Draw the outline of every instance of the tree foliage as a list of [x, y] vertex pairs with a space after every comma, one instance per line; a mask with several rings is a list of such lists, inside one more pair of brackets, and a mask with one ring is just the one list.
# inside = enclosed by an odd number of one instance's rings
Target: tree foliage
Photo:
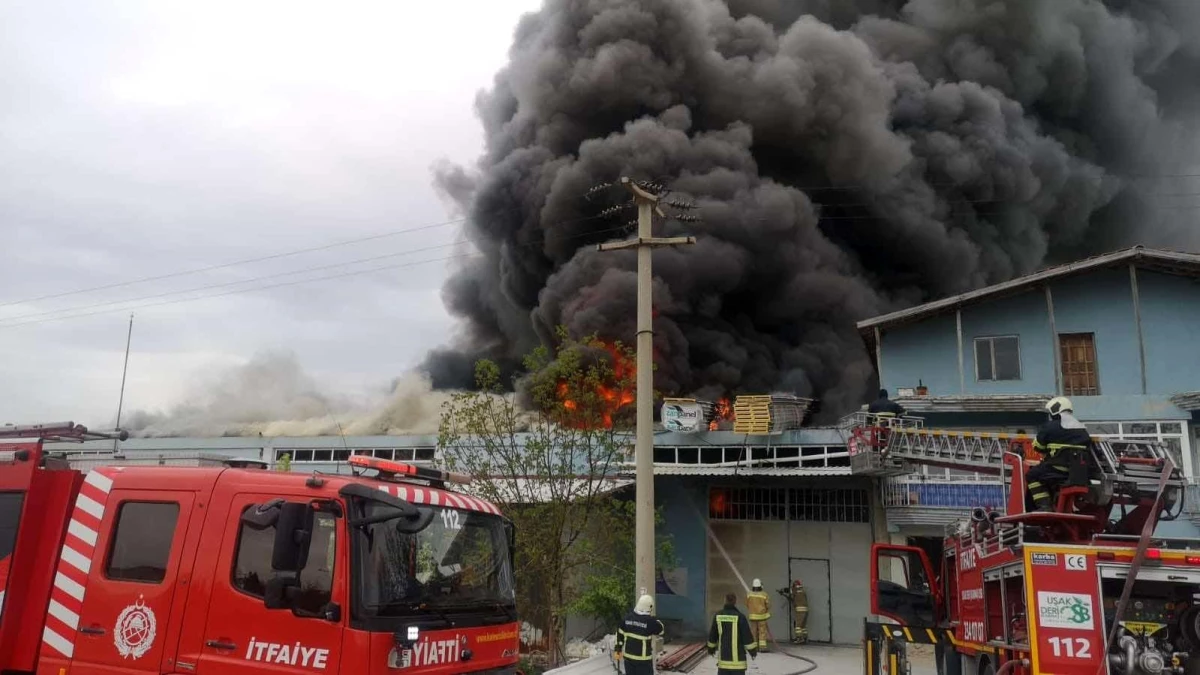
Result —
[[633, 601], [634, 506], [627, 498], [612, 494], [613, 480], [621, 463], [631, 459], [635, 380], [633, 351], [619, 343], [605, 343], [593, 337], [576, 341], [560, 330], [555, 349], [539, 348], [525, 358], [525, 375], [515, 383], [516, 393], [507, 392], [496, 364], [485, 360], [476, 364], [476, 391], [456, 393], [444, 406], [439, 443], [450, 469], [472, 476], [471, 492], [498, 505], [517, 528], [516, 560], [518, 593], [522, 620], [544, 630], [551, 646], [551, 662], [558, 662], [566, 613], [574, 609], [608, 622], [628, 610]]

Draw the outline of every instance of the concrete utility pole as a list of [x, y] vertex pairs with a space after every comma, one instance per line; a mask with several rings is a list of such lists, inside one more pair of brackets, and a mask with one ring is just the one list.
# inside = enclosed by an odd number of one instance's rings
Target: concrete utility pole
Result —
[[620, 184], [632, 193], [638, 210], [638, 236], [628, 241], [597, 245], [600, 252], [633, 248], [637, 249], [637, 283], [636, 400], [636, 441], [635, 450], [636, 472], [636, 583], [639, 594], [655, 595], [655, 520], [653, 464], [653, 371], [652, 248], [657, 247], [695, 244], [695, 237], [654, 238], [652, 231], [653, 216], [666, 217], [659, 207], [661, 196], [650, 191], [654, 186], [645, 183], [639, 184], [627, 177], [621, 177]]

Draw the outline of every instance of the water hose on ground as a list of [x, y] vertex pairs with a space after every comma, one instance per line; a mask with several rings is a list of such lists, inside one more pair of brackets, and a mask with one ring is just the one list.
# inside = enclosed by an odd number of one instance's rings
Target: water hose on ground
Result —
[[[707, 521], [691, 499], [687, 498], [686, 500], [704, 527], [709, 537], [736, 576], [746, 593], [749, 593], [750, 589], [740, 572], [737, 568]], [[783, 655], [807, 663], [805, 667], [799, 670], [787, 672], [781, 675], [805, 675], [819, 668], [818, 664], [811, 659], [782, 649], [768, 626], [767, 632], [771, 642], [777, 652]]]

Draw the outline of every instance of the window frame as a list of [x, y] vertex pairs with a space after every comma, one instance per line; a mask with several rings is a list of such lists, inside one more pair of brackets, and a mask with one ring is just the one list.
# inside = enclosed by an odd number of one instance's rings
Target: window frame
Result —
[[[178, 535], [180, 515], [184, 510], [179, 502], [166, 500], [134, 499], [123, 499], [117, 504], [111, 526], [112, 531], [108, 539], [102, 572], [103, 577], [106, 581], [122, 583], [133, 583], [157, 586], [161, 586], [167, 578], [171, 562], [171, 555]], [[125, 507], [131, 504], [170, 506], [175, 508], [175, 518], [171, 528], [171, 535], [166, 551], [166, 557], [163, 562], [163, 577], [153, 581], [142, 579], [132, 579], [112, 575], [112, 569], [113, 557], [121, 530], [121, 522]]]
[[[1020, 334], [1001, 334], [977, 336], [973, 338], [973, 345], [974, 355], [973, 364], [976, 382], [1018, 382], [1023, 380], [1023, 355], [1021, 345]], [[1017, 377], [1009, 379], [997, 379], [997, 372], [994, 342], [1000, 339], [1013, 339], [1016, 343], [1016, 355]], [[988, 343], [992, 377], [988, 379], [981, 379], [979, 369], [979, 346], [982, 341]]]
[[[243, 541], [243, 534], [249, 526], [241, 520], [248, 509], [256, 507], [257, 503], [253, 501], [244, 505], [237, 513], [237, 526], [227, 581], [231, 589], [238, 594], [257, 601], [265, 601], [265, 594], [257, 595], [241, 587], [237, 582], [238, 563]], [[326, 514], [333, 518], [333, 564], [329, 572], [329, 598], [326, 604], [335, 602], [337, 575], [340, 566], [338, 558], [341, 552], [340, 536], [342, 518], [332, 514]], [[289, 610], [297, 618], [322, 618], [319, 613], [310, 613], [294, 607]], [[313, 547], [317, 539], [310, 538], [309, 558], [312, 558]], [[271, 540], [276, 527], [275, 526], [262, 530], [272, 532]], [[297, 576], [302, 580], [303, 570]], [[264, 579], [264, 592], [265, 585], [270, 579]], [[322, 514], [314, 514], [315, 519]]]
[[[1056, 334], [1057, 365], [1058, 373], [1062, 386], [1062, 392], [1064, 396], [1099, 396], [1103, 394], [1099, 369], [1099, 350], [1095, 331], [1076, 331], [1074, 332], [1061, 332]], [[1088, 336], [1090, 340], [1091, 351], [1093, 356], [1092, 368], [1095, 384], [1093, 393], [1080, 393], [1073, 391], [1068, 391], [1067, 383], [1068, 375], [1066, 368], [1067, 361], [1064, 357], [1063, 339], [1074, 336]]]

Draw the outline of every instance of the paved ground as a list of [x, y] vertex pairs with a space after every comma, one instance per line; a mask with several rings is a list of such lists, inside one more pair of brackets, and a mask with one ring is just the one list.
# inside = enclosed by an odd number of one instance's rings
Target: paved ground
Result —
[[[863, 671], [862, 650], [858, 647], [811, 646], [787, 646], [787, 652], [814, 660], [818, 667], [811, 672], [815, 675], [861, 675]], [[747, 675], [790, 675], [810, 666], [804, 662], [779, 653], [764, 653], [754, 661]], [[932, 648], [922, 645], [914, 646], [911, 658], [911, 675], [936, 675]], [[716, 675], [716, 660], [707, 657], [690, 675]]]

